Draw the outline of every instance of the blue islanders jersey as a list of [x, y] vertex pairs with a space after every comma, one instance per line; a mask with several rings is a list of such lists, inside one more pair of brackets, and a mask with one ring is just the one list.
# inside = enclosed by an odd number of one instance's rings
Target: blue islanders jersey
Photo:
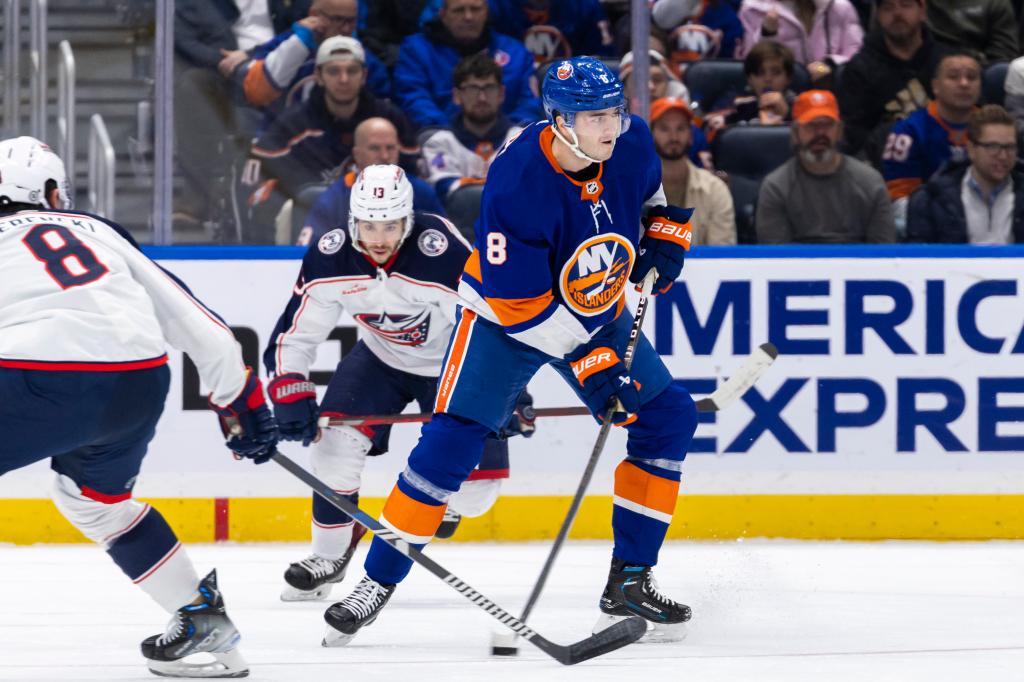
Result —
[[928, 180], [938, 168], [948, 161], [960, 161], [966, 158], [967, 124], [958, 125], [947, 122], [939, 116], [935, 102], [931, 101], [926, 107], [922, 107], [894, 125], [887, 139], [882, 159], [883, 176], [892, 199], [898, 199], [909, 196], [914, 190]]
[[460, 281], [459, 294], [465, 304], [488, 320], [502, 325], [511, 337], [559, 358], [589, 339], [596, 331], [616, 318], [624, 307], [624, 294], [642, 230], [641, 220], [645, 206], [666, 204], [661, 182], [661, 165], [646, 123], [634, 115], [629, 130], [618, 138], [612, 157], [601, 165], [595, 179], [577, 182], [560, 168], [551, 150], [554, 134], [548, 121], [531, 124], [502, 150], [492, 164], [485, 183], [480, 214], [475, 227], [475, 246]]

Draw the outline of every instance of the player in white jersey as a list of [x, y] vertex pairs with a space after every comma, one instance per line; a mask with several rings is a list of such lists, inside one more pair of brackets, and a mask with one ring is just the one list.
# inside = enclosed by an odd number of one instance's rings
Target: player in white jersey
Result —
[[[458, 280], [471, 249], [459, 233], [444, 217], [413, 211], [413, 190], [401, 167], [377, 164], [363, 170], [353, 184], [348, 227], [328, 232], [309, 248], [291, 298], [274, 331], [264, 357], [268, 372], [275, 375], [268, 385], [283, 439], [312, 443], [311, 460], [315, 474], [340, 493], [357, 501], [365, 458], [388, 450], [389, 426], [318, 427], [318, 417], [351, 417], [374, 414], [398, 414], [414, 399], [425, 412], [433, 405], [440, 366], [454, 324]], [[312, 555], [288, 567], [282, 600], [324, 599], [334, 583], [340, 582], [364, 528], [355, 528], [352, 519], [313, 494]], [[461, 515], [477, 516], [487, 511], [496, 499], [501, 479], [508, 477], [508, 454], [505, 439], [493, 437], [487, 441], [487, 453], [453, 504]], [[346, 310], [365, 332], [355, 348], [342, 359], [318, 408], [314, 384], [307, 378], [319, 344], [326, 339]], [[524, 393], [506, 432], [533, 433], [529, 395]]]
[[[214, 570], [201, 580], [173, 531], [155, 507], [132, 499], [132, 490], [164, 404], [169, 384], [166, 345], [188, 353], [211, 392], [210, 399], [235, 454], [264, 461], [275, 451], [277, 432], [256, 374], [244, 366], [239, 347], [227, 326], [189, 292], [186, 286], [145, 256], [122, 227], [97, 216], [71, 211], [63, 162], [45, 145], [29, 136], [0, 141], [0, 265], [4, 274], [0, 302], [0, 474], [49, 458], [56, 474], [52, 494], [56, 507], [87, 537], [101, 544], [124, 573], [173, 616], [165, 633], [145, 639], [140, 646], [151, 670], [160, 675], [186, 677], [236, 677], [248, 674], [248, 667], [236, 649], [239, 634], [225, 613]], [[196, 664], [184, 659], [201, 651], [215, 655], [216, 663]]]

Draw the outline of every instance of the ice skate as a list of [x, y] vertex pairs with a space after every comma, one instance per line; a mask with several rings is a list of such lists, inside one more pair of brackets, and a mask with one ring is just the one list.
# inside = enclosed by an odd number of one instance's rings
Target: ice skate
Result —
[[[226, 614], [223, 600], [217, 586], [216, 571], [212, 570], [200, 583], [198, 589], [202, 603], [184, 605], [174, 613], [165, 633], [149, 637], [141, 643], [142, 654], [147, 659], [150, 671], [159, 676], [194, 678], [235, 678], [249, 676], [249, 667], [236, 648], [241, 636]], [[214, 660], [206, 662], [185, 662], [186, 657], [203, 653], [211, 655]]]
[[340, 559], [334, 560], [324, 558], [314, 554], [298, 562], [291, 564], [284, 574], [286, 585], [279, 597], [285, 602], [322, 600], [328, 597], [334, 584], [343, 580], [359, 541], [366, 531], [362, 525], [355, 524], [347, 551]]
[[328, 608], [324, 615], [325, 620], [329, 625], [321, 644], [326, 647], [337, 647], [347, 645], [361, 628], [374, 622], [380, 611], [386, 604], [394, 593], [396, 585], [383, 585], [365, 575], [349, 596]]
[[450, 506], [446, 508], [442, 521], [434, 536], [439, 539], [447, 539], [453, 536], [457, 529], [461, 521], [462, 517], [459, 513], [453, 510]]
[[683, 640], [686, 635], [686, 623], [691, 617], [690, 607], [671, 600], [661, 593], [653, 576], [651, 567], [627, 564], [621, 560], [613, 558], [608, 581], [599, 603], [601, 614], [592, 632], [599, 632], [631, 615], [639, 615], [648, 621], [648, 633], [639, 641], [644, 642], [671, 642]]

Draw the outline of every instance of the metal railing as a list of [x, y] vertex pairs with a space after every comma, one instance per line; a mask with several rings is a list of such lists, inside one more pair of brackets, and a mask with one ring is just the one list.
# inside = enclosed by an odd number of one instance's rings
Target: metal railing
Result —
[[4, 131], [5, 137], [11, 137], [17, 134], [19, 127], [20, 105], [20, 0], [6, 0], [4, 10], [4, 42], [3, 53], [4, 75]]
[[64, 162], [67, 176], [70, 182], [74, 183], [76, 166], [76, 117], [76, 64], [72, 49], [68, 41], [64, 40], [59, 45], [59, 55], [60, 59], [58, 73], [57, 116], [56, 120], [59, 137], [59, 152]]
[[88, 195], [90, 211], [110, 220], [114, 220], [114, 187], [116, 167], [115, 153], [102, 116], [95, 113], [90, 119], [90, 128], [88, 150]]
[[45, 141], [47, 124], [46, 112], [47, 104], [47, 0], [31, 0], [30, 9], [30, 52], [31, 134], [38, 139]]
[[155, 91], [154, 190], [152, 223], [154, 244], [161, 245], [171, 244], [173, 240], [171, 218], [173, 202], [173, 153], [174, 131], [173, 90], [174, 10], [174, 0], [158, 0], [156, 5], [155, 68]]

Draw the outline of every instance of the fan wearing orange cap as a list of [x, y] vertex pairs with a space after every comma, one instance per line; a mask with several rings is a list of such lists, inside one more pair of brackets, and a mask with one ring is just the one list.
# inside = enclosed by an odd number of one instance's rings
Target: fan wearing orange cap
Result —
[[686, 101], [680, 98], [665, 97], [655, 100], [651, 106], [650, 123], [655, 148], [662, 165], [662, 182], [666, 197], [672, 205], [694, 207], [693, 238], [695, 244], [730, 245], [738, 243], [732, 197], [726, 184], [712, 173], [695, 165], [691, 160], [688, 153], [693, 141], [692, 112]]
[[759, 243], [890, 243], [896, 240], [892, 208], [883, 179], [877, 171], [861, 161], [842, 154], [838, 148], [842, 132], [839, 108], [833, 93], [822, 90], [811, 90], [798, 95], [793, 106], [792, 140], [795, 156], [764, 178], [758, 199], [756, 226]]

